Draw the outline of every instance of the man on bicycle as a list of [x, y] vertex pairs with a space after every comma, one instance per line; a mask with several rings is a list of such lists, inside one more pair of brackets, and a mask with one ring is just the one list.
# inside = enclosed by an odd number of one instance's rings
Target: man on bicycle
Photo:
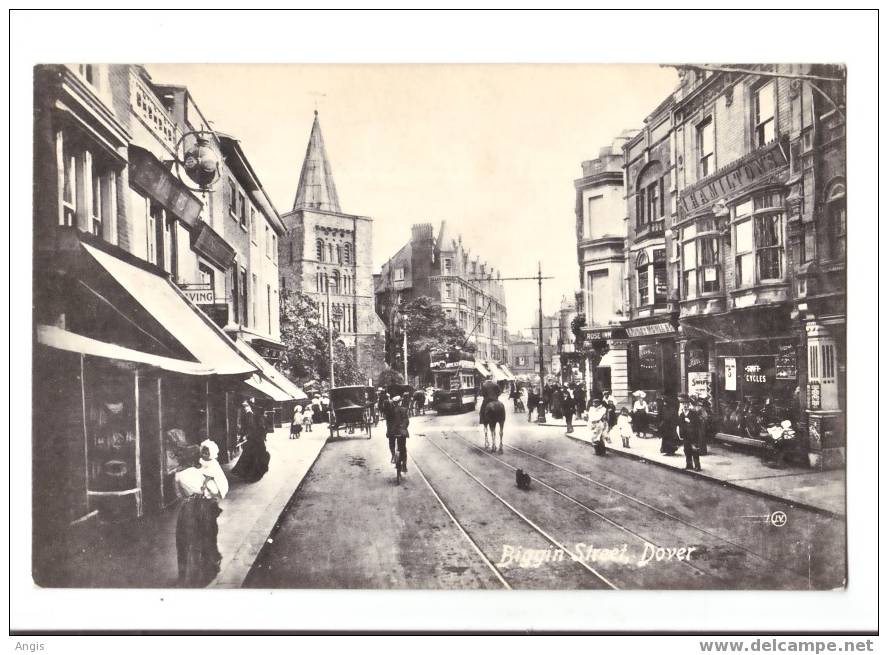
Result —
[[409, 436], [408, 428], [409, 424], [409, 417], [407, 408], [403, 404], [400, 396], [394, 396], [391, 400], [391, 408], [388, 415], [386, 423], [386, 429], [391, 457], [391, 462], [396, 463], [398, 452], [400, 456], [401, 471], [406, 473], [407, 469], [407, 455], [406, 440]]

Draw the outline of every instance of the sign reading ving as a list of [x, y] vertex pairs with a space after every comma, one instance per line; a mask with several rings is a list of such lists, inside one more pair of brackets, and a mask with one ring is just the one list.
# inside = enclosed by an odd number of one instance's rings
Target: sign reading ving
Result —
[[193, 303], [197, 305], [210, 305], [215, 304], [215, 295], [214, 290], [210, 284], [190, 284], [184, 283], [179, 285], [185, 296]]

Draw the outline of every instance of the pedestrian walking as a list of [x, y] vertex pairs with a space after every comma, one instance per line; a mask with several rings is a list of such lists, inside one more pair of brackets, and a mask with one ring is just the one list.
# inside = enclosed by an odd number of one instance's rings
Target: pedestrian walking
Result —
[[297, 404], [294, 408], [290, 429], [290, 439], [298, 439], [303, 429], [303, 415], [301, 406]]
[[683, 444], [686, 461], [685, 469], [701, 471], [699, 456], [699, 436], [700, 432], [698, 415], [690, 409], [690, 397], [686, 394], [681, 394], [678, 399], [679, 405], [676, 432]]
[[713, 427], [713, 420], [707, 394], [701, 393], [697, 397], [694, 403], [694, 408], [697, 413], [700, 420], [699, 453], [702, 456], [708, 455], [708, 445]]
[[673, 403], [667, 397], [661, 397], [661, 402], [659, 432], [661, 436], [661, 443], [660, 452], [665, 455], [670, 456], [674, 456], [681, 444], [678, 436], [676, 432], [677, 420], [677, 411]]
[[579, 417], [588, 409], [587, 404], [586, 391], [583, 385], [576, 385], [574, 391], [574, 405], [575, 415]]
[[322, 423], [321, 417], [322, 411], [321, 401], [321, 397], [319, 393], [314, 394], [310, 404], [313, 423]]
[[574, 399], [571, 388], [563, 388], [562, 390], [560, 403], [567, 427], [567, 434], [573, 433], [573, 419], [576, 409], [575, 399]]
[[222, 557], [218, 549], [218, 517], [221, 512], [217, 502], [227, 496], [229, 484], [217, 460], [219, 448], [212, 440], [206, 440], [200, 443], [200, 458], [196, 466], [181, 471], [174, 476], [177, 496], [184, 499], [177, 518], [176, 531], [176, 541], [179, 587], [203, 587], [210, 583], [219, 572]]
[[244, 429], [246, 433], [246, 438], [239, 458], [231, 473], [246, 482], [256, 482], [262, 478], [268, 470], [269, 466], [270, 456], [265, 444], [266, 436], [266, 430], [263, 420], [253, 411], [253, 407], [247, 400], [242, 403], [243, 411]]
[[420, 388], [413, 395], [413, 401], [414, 415], [425, 414], [426, 395], [425, 391]]
[[588, 422], [590, 438], [595, 450], [596, 455], [606, 455], [606, 450], [605, 442], [607, 439], [608, 430], [607, 421], [607, 411], [600, 398], [594, 397], [591, 402], [591, 405], [588, 411]]
[[528, 422], [531, 422], [533, 417], [533, 412], [537, 409], [539, 402], [539, 395], [535, 388], [531, 388], [528, 392], [527, 401], [527, 418]]
[[640, 389], [631, 394], [635, 397], [632, 407], [632, 422], [635, 430], [641, 438], [648, 438], [648, 424], [649, 420], [648, 413], [649, 407], [646, 399], [646, 393]]

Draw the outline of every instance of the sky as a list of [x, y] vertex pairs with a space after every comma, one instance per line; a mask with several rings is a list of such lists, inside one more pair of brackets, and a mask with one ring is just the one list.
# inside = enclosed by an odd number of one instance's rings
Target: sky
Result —
[[[543, 284], [544, 312], [556, 311], [563, 295], [572, 298], [579, 285], [575, 232], [575, 179], [581, 177], [581, 162], [593, 158], [624, 129], [640, 129], [646, 116], [677, 86], [675, 69], [653, 65], [404, 65], [307, 65], [160, 64], [147, 66], [155, 82], [185, 84], [213, 128], [238, 138], [278, 211], [291, 209], [316, 107], [343, 212], [373, 217], [373, 271], [408, 240], [412, 223], [430, 222], [437, 228], [443, 220], [463, 235], [463, 243], [507, 277], [535, 276], [539, 260], [545, 275], [555, 276]], [[530, 281], [504, 282], [510, 332], [527, 331], [537, 311], [537, 285]]]

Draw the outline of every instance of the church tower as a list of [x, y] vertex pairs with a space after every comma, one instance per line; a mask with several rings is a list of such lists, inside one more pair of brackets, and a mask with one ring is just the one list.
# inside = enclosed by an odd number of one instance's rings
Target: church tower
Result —
[[280, 292], [300, 291], [310, 295], [318, 304], [323, 323], [332, 325], [343, 343], [354, 350], [359, 369], [374, 378], [384, 366], [382, 357], [385, 329], [375, 312], [372, 269], [372, 218], [342, 211], [316, 110], [297, 185], [292, 210], [281, 215], [288, 232], [279, 244]]

